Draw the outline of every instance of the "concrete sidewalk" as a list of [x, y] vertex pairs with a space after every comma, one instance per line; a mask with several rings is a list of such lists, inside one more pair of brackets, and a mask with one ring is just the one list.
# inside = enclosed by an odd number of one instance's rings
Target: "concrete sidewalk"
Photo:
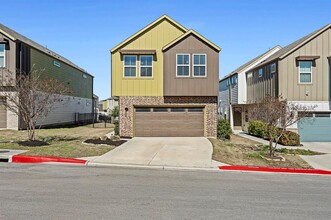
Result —
[[150, 137], [146, 138], [140, 137], [135, 137], [124, 144], [101, 156], [93, 159], [87, 164], [92, 165], [100, 165], [104, 164], [123, 165], [154, 166], [180, 167], [203, 168], [210, 168], [223, 164], [216, 163], [212, 163], [212, 158], [211, 160], [213, 150], [211, 142], [207, 138], [199, 137]]
[[[300, 157], [304, 160], [311, 166], [316, 169], [319, 169], [331, 171], [331, 143], [329, 142], [302, 142], [302, 146], [286, 146], [279, 144], [278, 143], [277, 148], [298, 149], [302, 149], [309, 150], [322, 153], [326, 153], [324, 155], [306, 156], [300, 155]], [[234, 134], [236, 134], [240, 136], [260, 143], [264, 145], [268, 145], [269, 143], [268, 141], [258, 137], [252, 136], [242, 131], [234, 131]]]

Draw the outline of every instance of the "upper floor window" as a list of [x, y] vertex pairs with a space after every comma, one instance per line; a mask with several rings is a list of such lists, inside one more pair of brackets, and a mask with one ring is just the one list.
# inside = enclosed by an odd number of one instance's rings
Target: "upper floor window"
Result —
[[312, 61], [299, 61], [299, 83], [306, 84], [312, 83]]
[[153, 56], [151, 55], [143, 55], [145, 56], [140, 56], [140, 76], [143, 77], [152, 77], [153, 75], [153, 67], [152, 69]]
[[274, 64], [271, 64], [271, 73], [275, 73], [276, 71], [276, 63], [272, 63]]
[[5, 67], [5, 44], [0, 44], [0, 67]]
[[204, 77], [206, 76], [206, 54], [193, 54], [193, 76], [197, 76]]
[[258, 70], [258, 76], [261, 77], [263, 76], [263, 69], [262, 68]]
[[188, 54], [177, 54], [176, 59], [176, 76], [181, 77], [189, 77], [190, 75], [190, 55]]
[[137, 56], [131, 55], [124, 55], [123, 60], [124, 58], [124, 77], [136, 77], [137, 67], [136, 65], [137, 61]]

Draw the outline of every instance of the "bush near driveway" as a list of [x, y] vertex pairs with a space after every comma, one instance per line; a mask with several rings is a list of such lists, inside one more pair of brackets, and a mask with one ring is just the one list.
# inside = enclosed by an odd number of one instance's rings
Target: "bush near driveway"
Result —
[[230, 139], [230, 135], [232, 134], [232, 130], [229, 123], [226, 119], [218, 119], [217, 128], [217, 137], [220, 139]]
[[[257, 120], [253, 120], [249, 122], [248, 131], [249, 134], [265, 139], [267, 139], [266, 136], [267, 130], [267, 126], [264, 122]], [[300, 144], [300, 138], [299, 134], [296, 133], [291, 131], [284, 131], [283, 135], [280, 138], [278, 142], [278, 143], [283, 145], [286, 146], [299, 146]], [[280, 132], [282, 131], [281, 128], [274, 128], [277, 129], [279, 133]]]

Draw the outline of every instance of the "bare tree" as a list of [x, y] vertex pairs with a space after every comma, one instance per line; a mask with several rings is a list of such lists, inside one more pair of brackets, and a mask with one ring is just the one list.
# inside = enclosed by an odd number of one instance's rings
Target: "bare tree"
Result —
[[304, 120], [304, 118], [317, 106], [311, 106], [303, 105], [293, 102], [289, 102], [281, 96], [275, 97], [271, 96], [267, 96], [260, 102], [252, 105], [249, 111], [249, 115], [250, 119], [256, 120], [260, 120], [266, 124], [266, 135], [269, 140], [269, 156], [273, 158], [275, 150], [280, 139], [285, 133], [287, 128], [296, 123], [300, 120]]
[[15, 114], [24, 121], [28, 132], [28, 136], [29, 140], [34, 141], [36, 138], [36, 129], [37, 123], [42, 121], [51, 111], [56, 103], [61, 102], [63, 95], [67, 95], [70, 93], [70, 89], [62, 83], [53, 78], [47, 77], [42, 74], [43, 70], [33, 70], [28, 74], [18, 73], [15, 78], [6, 81], [6, 84], [0, 85], [0, 90], [7, 100], [3, 103], [7, 109]]

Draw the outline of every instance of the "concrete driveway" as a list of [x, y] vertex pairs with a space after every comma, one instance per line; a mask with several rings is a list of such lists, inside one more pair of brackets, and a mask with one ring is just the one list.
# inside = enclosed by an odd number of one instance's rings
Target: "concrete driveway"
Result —
[[327, 153], [323, 155], [309, 156], [299, 156], [303, 159], [310, 165], [314, 168], [317, 169], [327, 170], [331, 171], [331, 142], [303, 142], [303, 148], [318, 152], [325, 153]]
[[120, 164], [133, 165], [156, 166], [185, 167], [191, 167], [208, 168], [212, 167], [212, 159], [211, 159], [213, 150], [212, 145], [207, 138], [199, 137], [135, 137], [124, 144], [105, 154], [90, 161], [89, 164]]

